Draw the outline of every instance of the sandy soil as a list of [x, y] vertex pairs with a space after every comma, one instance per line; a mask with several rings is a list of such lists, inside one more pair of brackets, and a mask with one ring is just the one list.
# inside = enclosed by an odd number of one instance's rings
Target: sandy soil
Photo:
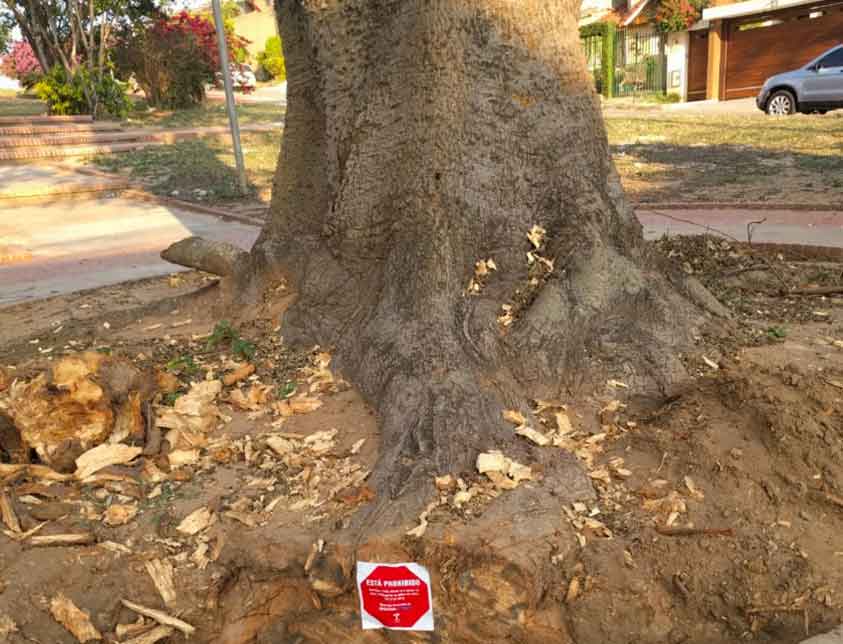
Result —
[[[52, 616], [49, 602], [61, 592], [85, 612], [106, 641], [131, 641], [125, 629], [139, 617], [119, 601], [125, 599], [166, 612], [197, 628], [192, 642], [334, 643], [338, 642], [717, 643], [752, 641], [794, 644], [843, 620], [843, 296], [781, 296], [782, 284], [814, 287], [840, 284], [843, 263], [805, 251], [785, 253], [695, 237], [657, 243], [687, 271], [702, 279], [731, 309], [735, 320], [702, 334], [696, 351], [684, 357], [695, 378], [667, 402], [638, 401], [618, 381], [597, 392], [569, 392], [563, 403], [574, 430], [565, 441], [589, 474], [588, 490], [554, 489], [535, 467], [531, 478], [504, 492], [478, 472], [452, 472], [454, 481], [431, 486], [429, 524], [421, 537], [405, 535], [415, 524], [357, 543], [348, 540], [347, 525], [373, 494], [362, 478], [378, 457], [377, 417], [338, 373], [331, 375], [323, 348], [287, 346], [277, 332], [286, 294], [279, 284], [279, 304], [256, 320], [231, 320], [250, 356], [238, 355], [232, 338], [208, 346], [220, 322], [209, 306], [178, 298], [210, 282], [199, 274], [152, 280], [0, 310], [0, 362], [7, 396], [13, 379], [27, 382], [68, 355], [91, 349], [135, 364], [146, 372], [165, 371], [179, 380], [171, 399], [158, 393], [159, 415], [191, 386], [253, 363], [255, 374], [222, 389], [215, 401], [221, 416], [189, 465], [173, 467], [171, 444], [128, 465], [108, 468], [96, 480], [45, 482], [43, 472], [9, 470], [23, 459], [13, 425], [0, 423], [3, 490], [20, 524], [18, 533], [6, 524], [0, 544], [0, 642], [77, 642]], [[351, 567], [354, 560], [417, 561], [431, 569], [437, 627], [435, 634], [361, 632]], [[91, 533], [93, 543], [74, 547], [39, 547], [21, 534], [44, 523], [35, 535]], [[172, 567], [175, 597], [164, 598], [147, 568], [155, 560]], [[203, 508], [213, 520], [194, 535], [180, 530], [186, 517]], [[113, 506], [129, 506], [137, 512], [124, 525], [108, 525]], [[538, 431], [551, 432], [556, 406], [533, 414]], [[459, 504], [457, 476], [471, 499]], [[176, 631], [160, 642], [179, 642], [186, 638]], [[148, 618], [133, 636], [155, 626]]]

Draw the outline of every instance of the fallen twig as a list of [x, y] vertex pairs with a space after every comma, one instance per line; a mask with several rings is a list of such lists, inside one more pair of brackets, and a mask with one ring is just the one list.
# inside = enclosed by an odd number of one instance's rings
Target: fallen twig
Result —
[[843, 294], [843, 285], [837, 286], [812, 287], [798, 288], [782, 291], [782, 295], [800, 295], [804, 296], [821, 295]]
[[[660, 216], [676, 221], [699, 227], [704, 229], [710, 233], [715, 234], [738, 243], [744, 243], [743, 241], [734, 236], [712, 227], [708, 225], [701, 224], [691, 220], [679, 217], [657, 210], [649, 210]], [[786, 290], [790, 290], [790, 286], [775, 266], [766, 258], [759, 254], [758, 259], [765, 264], [782, 284]]]
[[810, 496], [827, 502], [838, 507], [843, 508], [843, 498], [836, 495], [828, 492], [824, 492], [816, 490], [810, 491]]
[[725, 278], [729, 277], [733, 277], [744, 273], [751, 272], [766, 270], [769, 268], [767, 265], [761, 264], [756, 264], [751, 266], [731, 270], [720, 273], [720, 276]]
[[197, 630], [193, 626], [177, 618], [171, 616], [161, 611], [143, 606], [124, 599], [120, 601], [125, 607], [139, 614], [152, 619], [160, 624], [167, 626], [171, 626], [188, 636], [192, 635]]
[[752, 243], [752, 237], [754, 226], [762, 224], [766, 222], [767, 218], [766, 217], [760, 220], [748, 222], [746, 226], [747, 230], [747, 242], [751, 247]]
[[731, 528], [688, 528], [676, 527], [656, 526], [655, 529], [658, 533], [664, 536], [676, 537], [695, 536], [723, 536], [734, 537], [734, 530]]
[[31, 546], [38, 547], [64, 546], [91, 545], [96, 543], [96, 536], [92, 533], [81, 533], [77, 534], [62, 534], [42, 536], [33, 536], [27, 541]]

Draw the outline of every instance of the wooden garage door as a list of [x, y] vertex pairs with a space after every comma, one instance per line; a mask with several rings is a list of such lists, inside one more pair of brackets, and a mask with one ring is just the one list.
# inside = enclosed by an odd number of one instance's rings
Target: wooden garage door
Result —
[[725, 95], [720, 98], [731, 99], [756, 95], [767, 78], [774, 74], [799, 68], [831, 47], [843, 43], [843, 2], [837, 2], [811, 5], [731, 20], [727, 26], [727, 34], [725, 58]]
[[688, 92], [687, 101], [703, 100], [706, 98], [708, 55], [708, 29], [689, 32]]

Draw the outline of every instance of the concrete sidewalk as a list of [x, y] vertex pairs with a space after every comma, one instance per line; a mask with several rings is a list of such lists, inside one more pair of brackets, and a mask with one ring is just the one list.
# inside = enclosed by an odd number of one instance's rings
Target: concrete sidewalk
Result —
[[159, 259], [160, 252], [173, 242], [192, 235], [233, 243], [245, 249], [251, 248], [259, 232], [258, 227], [213, 216], [161, 205], [118, 198], [100, 198], [89, 201], [59, 201], [46, 205], [0, 208], [0, 245], [15, 249], [4, 264], [0, 261], [0, 306], [119, 283], [125, 281], [170, 274], [183, 269]]
[[752, 240], [756, 242], [820, 246], [843, 248], [843, 211], [744, 210], [732, 208], [722, 209], [680, 209], [670, 210], [654, 209], [641, 205], [636, 209], [636, 213], [644, 228], [645, 238], [655, 239], [665, 235], [694, 235], [709, 232], [713, 234], [724, 233], [741, 241], [747, 241], [747, 224], [765, 219], [764, 223], [753, 225]]

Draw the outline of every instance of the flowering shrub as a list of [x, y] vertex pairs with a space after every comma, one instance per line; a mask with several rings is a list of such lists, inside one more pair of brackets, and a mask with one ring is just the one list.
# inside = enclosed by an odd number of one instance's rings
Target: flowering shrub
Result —
[[665, 32], [674, 32], [686, 30], [701, 18], [703, 9], [707, 6], [707, 0], [661, 0], [656, 16], [656, 24], [659, 30]]
[[0, 59], [0, 73], [12, 78], [19, 80], [23, 86], [28, 88], [34, 85], [43, 74], [42, 68], [29, 43], [25, 41], [18, 41], [13, 43], [8, 54]]
[[[132, 75], [144, 93], [150, 106], [171, 109], [188, 107], [202, 102], [205, 97], [205, 86], [214, 81], [214, 75], [220, 68], [220, 57], [215, 26], [208, 18], [183, 11], [174, 16], [136, 27], [134, 31], [123, 38], [115, 54], [117, 65], [124, 76]], [[228, 46], [230, 52], [242, 46], [242, 40], [228, 34]]]

